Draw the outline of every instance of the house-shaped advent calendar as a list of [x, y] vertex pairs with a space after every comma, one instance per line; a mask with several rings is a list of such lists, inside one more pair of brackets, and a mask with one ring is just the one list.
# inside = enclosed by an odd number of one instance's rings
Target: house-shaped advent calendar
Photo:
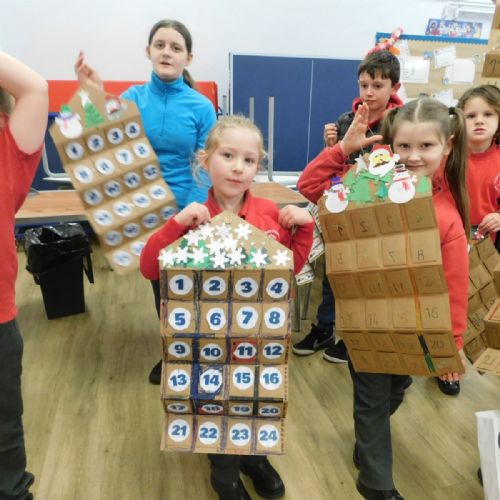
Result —
[[161, 327], [164, 360], [162, 374], [161, 395], [166, 417], [161, 449], [213, 453], [248, 454], [284, 454], [284, 419], [287, 410], [288, 388], [287, 362], [290, 339], [290, 294], [293, 269], [293, 256], [291, 251], [266, 234], [232, 213], [223, 212], [167, 247], [160, 253]]

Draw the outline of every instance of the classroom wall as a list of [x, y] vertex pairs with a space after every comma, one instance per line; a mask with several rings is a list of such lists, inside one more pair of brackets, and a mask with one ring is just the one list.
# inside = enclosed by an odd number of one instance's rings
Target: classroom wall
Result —
[[[442, 0], [378, 0], [373, 2], [366, 0], [262, 0], [242, 1], [226, 0], [167, 2], [155, 0], [89, 0], [79, 3], [62, 0], [19, 0], [13, 1], [1, 0], [0, 47], [24, 61], [49, 79], [74, 79], [73, 64], [79, 50], [84, 49], [90, 64], [107, 80], [141, 80], [149, 78], [150, 66], [144, 52], [150, 27], [159, 19], [167, 17], [178, 19], [185, 23], [192, 33], [194, 41], [194, 61], [191, 68], [194, 79], [216, 81], [219, 86], [219, 96], [227, 95], [229, 82], [228, 53], [322, 57], [348, 59], [360, 59], [374, 43], [374, 36], [377, 31], [388, 32], [401, 25], [407, 34], [423, 34], [429, 18], [440, 17], [446, 2]], [[486, 29], [483, 38], [488, 36], [491, 15], [469, 15], [466, 20], [483, 22]]]

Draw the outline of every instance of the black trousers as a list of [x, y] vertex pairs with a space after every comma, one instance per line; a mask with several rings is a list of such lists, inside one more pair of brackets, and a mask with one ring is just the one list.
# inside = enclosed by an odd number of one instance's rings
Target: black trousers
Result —
[[211, 465], [211, 475], [214, 480], [220, 483], [229, 484], [236, 482], [240, 476], [240, 465], [255, 466], [267, 460], [267, 456], [257, 455], [230, 455], [208, 454]]
[[398, 408], [403, 400], [405, 389], [409, 381], [409, 376], [384, 374], [363, 373], [355, 372], [349, 360], [349, 369], [353, 383], [354, 397], [353, 409], [355, 428], [355, 437], [358, 448], [360, 467], [359, 480], [365, 486], [378, 490], [389, 490], [394, 488], [392, 473], [392, 445], [391, 440], [390, 417]]
[[15, 499], [23, 500], [29, 497], [29, 488], [34, 480], [34, 476], [26, 470], [26, 457], [22, 419], [23, 407], [21, 388], [21, 382], [23, 343], [16, 321], [12, 321], [0, 324], [0, 500]]

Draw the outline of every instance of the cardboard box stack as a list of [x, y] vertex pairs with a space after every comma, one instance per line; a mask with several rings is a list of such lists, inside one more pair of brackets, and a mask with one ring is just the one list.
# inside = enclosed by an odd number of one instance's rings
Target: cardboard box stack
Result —
[[483, 66], [482, 77], [479, 83], [484, 84], [500, 85], [500, 0], [497, 0], [491, 28], [487, 49]]
[[280, 454], [284, 452], [284, 419], [287, 410], [288, 390], [287, 362], [290, 338], [290, 294], [293, 266], [293, 257], [291, 251], [235, 215], [223, 212], [196, 230], [192, 230], [161, 252], [160, 263], [162, 308], [161, 313], [161, 331], [164, 357], [161, 392], [166, 418], [161, 449], [209, 453], [254, 454]]
[[124, 274], [138, 268], [140, 253], [150, 234], [158, 229], [163, 222], [175, 214], [175, 199], [162, 177], [155, 153], [144, 133], [144, 129], [138, 108], [134, 103], [95, 89], [79, 89], [67, 105], [63, 106], [50, 131], [64, 168], [81, 198], [90, 224], [97, 235], [107, 260], [116, 272]]

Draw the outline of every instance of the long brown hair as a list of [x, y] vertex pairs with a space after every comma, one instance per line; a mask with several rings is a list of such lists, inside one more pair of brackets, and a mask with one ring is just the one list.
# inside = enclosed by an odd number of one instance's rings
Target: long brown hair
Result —
[[464, 113], [458, 108], [449, 108], [435, 99], [425, 97], [411, 101], [401, 108], [396, 108], [386, 112], [382, 126], [382, 135], [386, 144], [393, 144], [395, 132], [400, 124], [404, 121], [412, 123], [420, 123], [425, 122], [434, 123], [438, 126], [444, 141], [452, 140], [452, 148], [447, 158], [444, 170], [444, 177], [454, 200], [468, 238], [470, 233], [469, 207], [466, 187], [467, 145]]
[[[148, 46], [150, 46], [152, 42], [154, 36], [157, 31], [162, 28], [171, 28], [178, 32], [183, 38], [185, 43], [188, 54], [192, 54], [192, 38], [190, 33], [186, 26], [182, 23], [176, 20], [164, 19], [159, 21], [151, 28], [148, 39]], [[187, 85], [196, 90], [196, 85], [194, 80], [186, 68], [184, 68], [183, 73], [184, 80]]]

